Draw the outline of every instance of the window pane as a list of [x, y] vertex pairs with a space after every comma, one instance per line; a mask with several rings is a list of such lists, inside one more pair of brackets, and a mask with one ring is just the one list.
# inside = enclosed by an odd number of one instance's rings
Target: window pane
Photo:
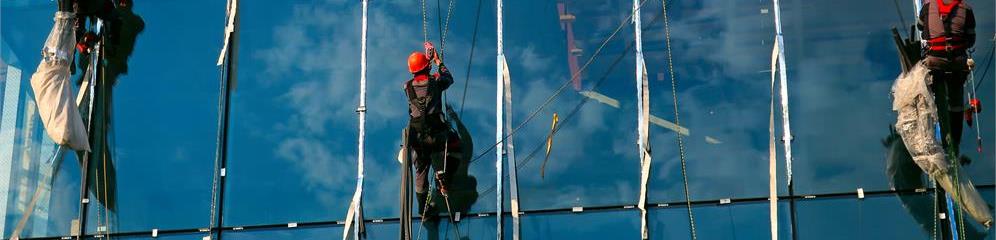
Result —
[[[693, 207], [696, 225], [696, 236], [703, 239], [770, 239], [770, 230], [769, 209], [767, 201], [762, 203], [742, 203], [706, 206], [701, 205]], [[684, 205], [672, 205], [665, 208], [655, 208], [648, 211], [651, 239], [680, 239], [691, 238], [687, 210]], [[783, 199], [778, 205], [779, 238], [790, 239], [790, 226], [789, 203]]]
[[[210, 219], [213, 166], [217, 144], [219, 70], [214, 64], [222, 38], [224, 7], [224, 2], [202, 3], [190, 0], [163, 2], [139, 2], [134, 4], [133, 16], [122, 17], [120, 45], [115, 51], [126, 52], [127, 32], [139, 30], [130, 59], [122, 67], [127, 69], [119, 75], [107, 74], [105, 81], [116, 76], [113, 92], [110, 125], [108, 133], [109, 159], [94, 159], [92, 163], [99, 169], [108, 168], [106, 172], [97, 170], [91, 180], [96, 188], [93, 193], [106, 195], [111, 204], [90, 204], [87, 233], [96, 233], [99, 226], [107, 228], [109, 232], [148, 231], [153, 228], [168, 229], [207, 227]], [[110, 60], [108, 67], [112, 69], [121, 64]]]
[[[632, 11], [632, 3], [623, 1], [594, 4], [568, 2], [562, 15], [559, 11], [562, 6], [555, 2], [517, 1], [505, 1], [505, 49], [512, 78], [513, 128], [528, 120], [529, 115], [542, 108], [515, 136], [517, 162], [523, 166], [518, 176], [522, 209], [562, 208], [581, 205], [588, 206], [613, 205], [636, 202], [639, 179], [639, 162], [634, 144], [636, 120], [634, 89], [634, 51], [626, 47], [633, 39], [632, 25], [622, 26], [617, 34], [613, 34], [619, 25], [630, 21], [628, 17]], [[554, 113], [559, 116], [559, 131], [553, 136], [551, 152], [547, 161], [546, 145]], [[577, 78], [572, 78], [572, 72], [578, 72], [587, 65]], [[599, 50], [600, 45], [607, 40], [605, 47]], [[586, 100], [585, 94], [596, 99]], [[554, 95], [547, 106], [543, 104]]]
[[[689, 188], [692, 200], [766, 196], [768, 189], [768, 141], [769, 115], [774, 113], [776, 119], [781, 120], [780, 110], [772, 113], [770, 108], [771, 92], [770, 59], [774, 37], [774, 19], [770, 1], [697, 1], [693, 2], [670, 2], [667, 7], [670, 30], [671, 54], [667, 52], [667, 36], [661, 3], [649, 4], [644, 11], [644, 46], [651, 96], [651, 114], [660, 120], [650, 122], [653, 160], [649, 198], [655, 201], [684, 201], [684, 194], [680, 154], [676, 138], [677, 129], [682, 132]], [[777, 140], [779, 158], [778, 165], [779, 185], [783, 193], [785, 170], [781, 149], [781, 140]], [[674, 127], [675, 116], [674, 101], [675, 94], [678, 101], [680, 128]], [[672, 90], [671, 70], [672, 66], [676, 90]], [[777, 121], [776, 128], [781, 129], [781, 122]], [[779, 129], [776, 138], [782, 139]]]
[[243, 240], [268, 239], [342, 239], [343, 230], [341, 226], [337, 226], [335, 227], [306, 227], [291, 229], [286, 228], [262, 230], [232, 231], [223, 232], [223, 239]]
[[[929, 239], [933, 228], [933, 219], [931, 213], [933, 209], [933, 197], [931, 193], [922, 194], [906, 194], [897, 196], [880, 196], [868, 197], [862, 200], [854, 198], [837, 198], [802, 200], [797, 202], [797, 223], [799, 237], [805, 239], [831, 239], [854, 238], [887, 239]], [[985, 231], [977, 224], [972, 224], [970, 219], [966, 217], [966, 235], [967, 239], [993, 239], [992, 230]], [[990, 205], [993, 200], [993, 195], [991, 190], [980, 192]]]

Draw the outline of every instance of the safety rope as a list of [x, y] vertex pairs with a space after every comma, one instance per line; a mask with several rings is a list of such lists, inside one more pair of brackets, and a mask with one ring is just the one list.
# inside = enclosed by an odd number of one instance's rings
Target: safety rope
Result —
[[940, 192], [938, 189], [937, 184], [935, 180], [931, 178], [930, 180], [933, 190], [933, 210], [932, 215], [933, 221], [932, 238], [935, 240], [939, 239], [939, 230], [938, 232], [939, 226], [939, 205], [938, 203]]
[[[674, 72], [672, 53], [671, 42], [670, 29], [667, 8], [667, 4], [663, 4], [663, 12], [665, 28], [665, 39], [668, 63], [668, 68], [671, 81], [674, 113], [674, 124], [680, 126], [679, 110], [678, 107], [679, 105], [677, 93], [677, 84]], [[687, 173], [687, 168], [684, 143], [681, 134], [675, 131], [679, 152], [685, 197], [692, 240], [697, 239], [694, 216], [692, 209]]]
[[428, 23], [426, 11], [425, 0], [421, 0], [421, 5], [422, 23], [422, 27], [424, 39], [423, 43], [424, 42], [428, 42], [429, 38], [428, 37]]

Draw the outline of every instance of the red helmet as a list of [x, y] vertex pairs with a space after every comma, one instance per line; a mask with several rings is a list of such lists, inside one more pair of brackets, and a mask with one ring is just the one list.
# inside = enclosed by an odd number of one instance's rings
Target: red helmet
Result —
[[416, 73], [424, 70], [430, 66], [428, 57], [423, 53], [415, 51], [408, 58], [408, 68], [411, 73]]

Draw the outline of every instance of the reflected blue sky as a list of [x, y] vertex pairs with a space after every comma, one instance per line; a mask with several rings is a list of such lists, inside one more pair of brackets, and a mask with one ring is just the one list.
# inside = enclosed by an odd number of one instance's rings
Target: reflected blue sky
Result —
[[[226, 226], [343, 220], [355, 183], [361, 7], [357, 1], [336, 0], [242, 1], [238, 69], [231, 105], [224, 221]], [[567, 1], [566, 10], [577, 18], [570, 23], [578, 50], [570, 53], [566, 25], [559, 19], [557, 1], [507, 0], [505, 4], [504, 41], [512, 82], [513, 128], [518, 126], [571, 77], [569, 59], [575, 56], [581, 65], [592, 59], [580, 78], [580, 88], [619, 102], [615, 105], [589, 99], [571, 118], [564, 118], [586, 98], [569, 86], [513, 137], [521, 169], [518, 178], [522, 207], [529, 210], [635, 204], [639, 193], [639, 161], [636, 154], [634, 79], [633, 27], [626, 23], [596, 56], [596, 50], [630, 14], [632, 1]], [[209, 219], [212, 165], [215, 157], [219, 73], [215, 63], [222, 41], [224, 1], [137, 2], [135, 11], [147, 22], [131, 60], [131, 70], [115, 87], [113, 134], [120, 204], [112, 230], [121, 232], [206, 227]], [[839, 1], [785, 1], [783, 7], [795, 157], [794, 181], [797, 193], [811, 194], [890, 189], [883, 142], [894, 119], [887, 91], [899, 69], [889, 27], [901, 25], [892, 2]], [[770, 1], [707, 0], [674, 2], [669, 5], [673, 66], [685, 143], [692, 200], [763, 197], [767, 192], [769, 65], [774, 29]], [[423, 36], [419, 1], [371, 1], [369, 15], [367, 148], [364, 208], [367, 219], [397, 217], [399, 168], [396, 158], [406, 110], [401, 84], [410, 77], [402, 60], [412, 51], [420, 50]], [[473, 182], [463, 191], [480, 193], [470, 212], [495, 211], [495, 153], [486, 151], [494, 142], [496, 32], [494, 1], [486, 1], [477, 17], [477, 1], [458, 1], [455, 6], [445, 46], [446, 61], [457, 81], [446, 94], [453, 107], [464, 105], [462, 119], [472, 137], [477, 160], [466, 165]], [[798, 206], [800, 237], [828, 240], [839, 229], [865, 227], [887, 221], [898, 229], [919, 229], [898, 198], [886, 197], [856, 202], [852, 199], [807, 201]], [[3, 64], [22, 68], [24, 84], [40, 59], [38, 52], [50, 27], [54, 2], [5, 1], [2, 11]], [[619, 212], [532, 216], [523, 221], [524, 238], [585, 238], [639, 233], [636, 211]], [[651, 113], [661, 121], [675, 121], [661, 1], [646, 1], [642, 15], [644, 49], [651, 92]], [[696, 207], [702, 238], [724, 239], [731, 235], [749, 239], [766, 238], [766, 204]], [[653, 162], [649, 198], [652, 203], [684, 200], [675, 130], [651, 124]], [[47, 221], [38, 223], [36, 236], [65, 235], [78, 210], [79, 167], [71, 156], [56, 174]], [[966, 167], [976, 184], [994, 184], [994, 111], [983, 111], [981, 123], [986, 153], [975, 154], [974, 129], [966, 129], [962, 150], [976, 161]], [[654, 238], [687, 238], [685, 209], [671, 208], [652, 210]], [[230, 233], [234, 239], [310, 238], [340, 234], [342, 229]], [[994, 34], [993, 1], [970, 1], [976, 5], [980, 38]], [[553, 113], [560, 114], [562, 126], [541, 177], [545, 151], [526, 157], [545, 143]], [[474, 239], [494, 235], [491, 219], [461, 223]], [[439, 41], [435, 1], [428, 1], [428, 37]], [[396, 224], [372, 224], [373, 238], [395, 238]], [[995, 103], [992, 78], [980, 90], [983, 103]], [[902, 233], [876, 232], [880, 238], [924, 238], [912, 230]], [[784, 161], [779, 160], [779, 193], [786, 194]], [[7, 211], [7, 222], [15, 221], [23, 212]], [[910, 2], [900, 3], [903, 14], [913, 14]], [[580, 232], [563, 222], [585, 222]], [[978, 49], [989, 49], [993, 42], [979, 41]], [[991, 203], [993, 191], [983, 191]]]

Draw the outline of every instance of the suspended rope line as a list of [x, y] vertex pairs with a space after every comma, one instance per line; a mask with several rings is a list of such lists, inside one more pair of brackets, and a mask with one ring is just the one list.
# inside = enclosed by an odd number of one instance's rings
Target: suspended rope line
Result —
[[473, 61], [474, 51], [476, 47], [478, 29], [482, 6], [483, 0], [478, 0], [477, 12], [475, 15], [475, 21], [470, 52], [468, 60], [467, 68], [465, 68], [466, 73], [459, 111], [458, 116], [462, 117], [470, 79], [471, 74], [472, 70], [471, 69]]
[[[511, 130], [498, 141], [470, 160], [470, 163], [473, 163], [486, 155], [493, 150], [500, 144], [504, 143], [505, 140], [515, 135], [523, 127], [537, 116], [539, 112], [543, 110], [547, 106], [552, 103], [554, 99], [558, 96], [578, 77], [579, 77], [581, 72], [585, 71], [590, 64], [598, 57], [600, 53], [610, 40], [612, 40], [618, 33], [629, 21], [633, 15], [632, 13], [627, 17], [626, 17], [608, 37], [602, 41], [600, 45], [593, 54], [581, 68], [579, 69], [577, 74], [572, 74], [573, 77], [564, 82], [559, 88], [542, 103], [528, 115], [524, 121]], [[642, 0], [640, 4], [641, 6], [648, 0]]]
[[[680, 126], [679, 109], [679, 105], [677, 93], [677, 84], [674, 71], [672, 54], [670, 30], [667, 8], [667, 4], [664, 4], [663, 10], [665, 29], [665, 39], [669, 73], [671, 81], [674, 113], [674, 124]], [[681, 168], [685, 198], [687, 208], [691, 237], [693, 240], [697, 239], [694, 216], [692, 209], [687, 172], [687, 166], [685, 154], [685, 148], [681, 134], [679, 132], [675, 132], [676, 137], [679, 150], [679, 155], [681, 164]]]
[[933, 240], [938, 240], [941, 233], [938, 231], [939, 227], [939, 205], [938, 203], [940, 192], [938, 189], [936, 182], [933, 178], [930, 178], [931, 187], [933, 188], [933, 209], [932, 216], [933, 222], [932, 235]]
[[421, 5], [422, 25], [424, 40], [423, 42], [427, 42], [429, 41], [428, 34], [428, 23], [426, 11], [425, 0], [421, 0]]
[[974, 90], [977, 91], [978, 89], [985, 80], [990, 68], [991, 68], [994, 55], [995, 52], [996, 54], [996, 36], [994, 36], [994, 41], [992, 41], [992, 43], [988, 52], [989, 55], [985, 65], [985, 68], [982, 75], [981, 74], [981, 79], [974, 86]]
[[444, 27], [441, 32], [441, 36], [442, 34], [440, 45], [441, 43], [441, 48], [445, 48], [446, 36], [447, 38], [450, 22], [455, 4], [455, 0], [449, 0], [448, 3], [447, 17], [446, 18]]

